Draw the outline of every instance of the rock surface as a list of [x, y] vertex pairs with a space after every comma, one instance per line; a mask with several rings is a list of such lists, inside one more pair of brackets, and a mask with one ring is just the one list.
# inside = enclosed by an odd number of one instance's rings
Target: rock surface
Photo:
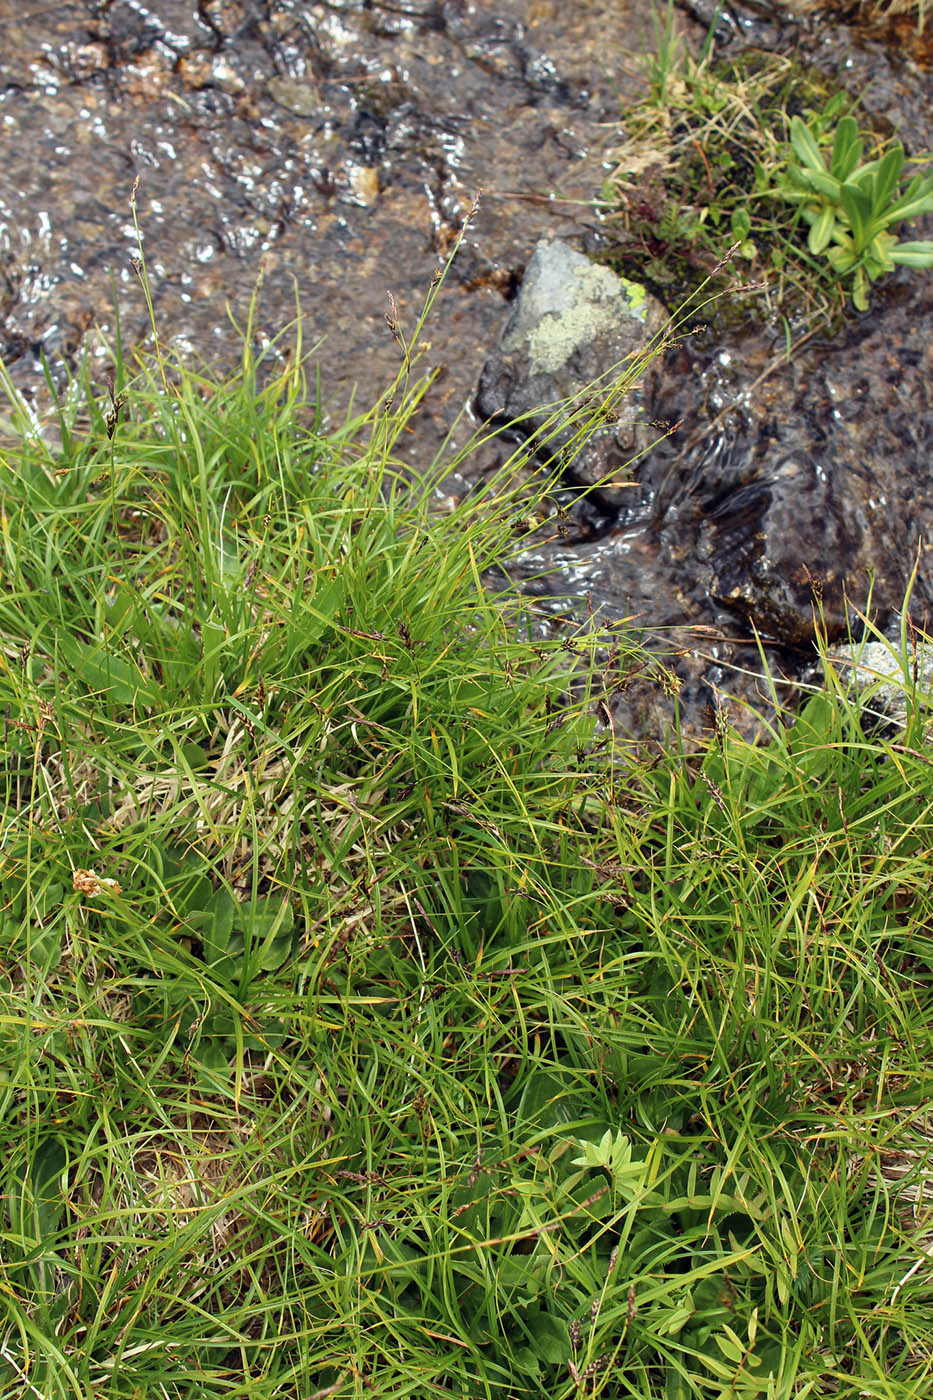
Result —
[[[629, 387], [639, 378], [648, 351], [656, 344], [668, 320], [664, 307], [642, 287], [595, 263], [562, 241], [540, 241], [528, 264], [515, 304], [500, 340], [499, 352], [484, 365], [475, 406], [480, 417], [529, 436], [547, 429], [540, 455], [547, 459], [562, 452], [566, 479], [589, 487], [601, 482], [594, 495], [610, 510], [622, 503], [626, 487], [609, 483], [627, 474], [628, 463], [649, 444], [647, 424], [640, 424], [647, 387]], [[581, 424], [598, 406], [609, 421], [598, 433], [581, 435]], [[553, 426], [554, 405], [564, 402], [569, 406]], [[586, 403], [579, 398], [589, 387]]]
[[[881, 627], [901, 606], [918, 550], [933, 536], [933, 348], [928, 330], [933, 319], [933, 279], [904, 279], [876, 292], [870, 313], [855, 320], [831, 341], [813, 341], [788, 362], [766, 329], [706, 346], [697, 341], [681, 348], [686, 378], [705, 380], [716, 414], [713, 431], [696, 431], [677, 454], [666, 447], [645, 468], [643, 480], [657, 485], [655, 508], [659, 538], [678, 552], [689, 539], [698, 563], [697, 580], [716, 604], [751, 622], [765, 635], [802, 648], [812, 644], [815, 613], [833, 640], [845, 636], [854, 609], [866, 610]], [[915, 618], [922, 623], [933, 603], [933, 582], [923, 557], [912, 599]], [[677, 375], [666, 376], [653, 410], [664, 417], [686, 406]], [[756, 388], [762, 364], [769, 374]]]
[[933, 712], [933, 645], [914, 639], [913, 653], [908, 655], [908, 673], [905, 674], [900, 658], [900, 644], [878, 640], [852, 645], [840, 646], [831, 650], [827, 659], [843, 680], [857, 687], [862, 692], [866, 716], [884, 726], [889, 721], [896, 726], [903, 726], [907, 721], [908, 701], [927, 717]]

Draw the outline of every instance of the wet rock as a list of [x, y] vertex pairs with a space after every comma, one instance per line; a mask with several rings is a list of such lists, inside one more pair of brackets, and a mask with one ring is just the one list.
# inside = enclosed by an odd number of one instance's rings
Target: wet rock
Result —
[[267, 84], [269, 94], [279, 106], [298, 116], [312, 116], [320, 107], [320, 99], [316, 89], [312, 84], [301, 82], [285, 77], [272, 77]]
[[884, 730], [889, 722], [893, 727], [903, 727], [907, 722], [908, 708], [918, 706], [926, 717], [933, 711], [933, 649], [927, 640], [915, 639], [915, 644], [908, 653], [906, 673], [903, 664], [900, 642], [879, 640], [836, 647], [827, 655], [829, 663], [845, 682], [861, 692], [864, 705], [863, 720], [870, 728], [873, 722]]
[[[562, 452], [566, 477], [587, 487], [603, 481], [597, 489], [600, 500], [610, 509], [621, 503], [626, 486], [612, 484], [639, 449], [639, 421], [643, 390], [629, 389], [621, 406], [622, 386], [632, 381], [640, 358], [654, 342], [668, 319], [663, 307], [641, 287], [596, 264], [561, 240], [540, 241], [529, 263], [496, 356], [487, 362], [481, 376], [475, 405], [483, 418], [511, 426], [526, 436], [544, 429], [546, 436], [539, 454], [548, 460]], [[555, 427], [547, 427], [557, 403], [575, 401]], [[604, 426], [592, 435], [585, 426], [594, 413], [602, 413]], [[580, 394], [598, 380], [601, 386], [581, 405]]]
[[379, 192], [379, 175], [378, 168], [371, 166], [360, 166], [350, 162], [347, 168], [348, 184], [357, 203], [364, 206], [372, 205], [376, 202]]
[[904, 579], [883, 532], [872, 530], [858, 478], [844, 466], [827, 468], [808, 454], [764, 461], [761, 477], [729, 494], [701, 523], [697, 546], [698, 559], [710, 564], [709, 588], [712, 598], [745, 617], [766, 634], [802, 648], [813, 642], [815, 614], [832, 637], [844, 632], [851, 616], [849, 605], [866, 606], [869, 576], [874, 576], [875, 598], [887, 608], [899, 600]]
[[[457, 0], [268, 0], [75, 0], [36, 11], [17, 0], [0, 0], [0, 121], [6, 137], [0, 172], [0, 255], [6, 272], [0, 338], [21, 389], [40, 400], [45, 392], [41, 356], [55, 364], [76, 281], [96, 327], [112, 338], [115, 280], [126, 343], [146, 341], [150, 319], [130, 261], [138, 251], [127, 202], [137, 174], [143, 176], [137, 198], [160, 333], [204, 360], [236, 356], [225, 306], [243, 323], [263, 265], [262, 330], [271, 340], [294, 315], [296, 287], [338, 421], [358, 384], [359, 401], [375, 401], [398, 371], [398, 349], [385, 327], [386, 289], [392, 287], [407, 332], [417, 318], [433, 276], [449, 251], [479, 190], [487, 191], [429, 330], [434, 368], [444, 368], [443, 387], [427, 401], [406, 453], [430, 463], [474, 388], [531, 245], [545, 232], [578, 232], [592, 218], [587, 202], [601, 181], [602, 151], [620, 96], [639, 83], [606, 58], [606, 16], [590, 1], [502, 0], [495, 12]], [[617, 14], [612, 36], [620, 54], [640, 48], [649, 14]], [[87, 349], [106, 365], [107, 353], [91, 334]]]
[[[905, 279], [875, 290], [871, 314], [854, 321], [833, 340], [813, 341], [788, 361], [766, 328], [746, 328], [709, 344], [695, 338], [680, 344], [670, 356], [651, 412], [663, 416], [692, 414], [695, 431], [685, 442], [667, 443], [642, 464], [642, 478], [656, 489], [656, 528], [661, 549], [686, 561], [697, 589], [770, 637], [796, 647], [812, 647], [816, 613], [832, 641], [845, 635], [855, 610], [869, 609], [879, 627], [901, 606], [918, 549], [933, 536], [933, 459], [929, 450], [933, 415], [933, 359], [929, 331], [933, 315], [933, 284]], [[933, 604], [933, 581], [923, 556], [914, 588], [914, 605], [919, 621]], [[696, 408], [698, 389], [706, 399], [705, 412]]]

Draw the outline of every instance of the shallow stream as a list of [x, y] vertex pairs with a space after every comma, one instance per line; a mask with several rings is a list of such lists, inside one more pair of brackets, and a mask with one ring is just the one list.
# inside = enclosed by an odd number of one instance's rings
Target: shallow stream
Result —
[[[475, 195], [482, 201], [427, 335], [426, 366], [443, 369], [408, 449], [413, 462], [429, 463], [459, 413], [464, 436], [481, 369], [494, 351], [531, 251], [543, 235], [598, 249], [605, 234], [593, 204], [627, 107], [644, 87], [637, 57], [652, 41], [648, 0], [393, 0], [151, 0], [0, 0], [0, 353], [22, 391], [41, 397], [42, 360], [75, 359], [87, 344], [105, 370], [117, 296], [126, 343], [145, 342], [149, 319], [131, 261], [137, 251], [129, 199], [137, 174], [144, 245], [161, 333], [194, 358], [230, 367], [259, 276], [258, 331], [271, 339], [301, 307], [332, 417], [342, 414], [356, 384], [359, 403], [373, 403], [396, 372], [398, 352], [384, 320], [389, 290], [409, 326]], [[580, 512], [545, 561], [561, 567], [549, 588], [589, 599], [609, 617], [631, 616], [679, 651], [682, 714], [695, 732], [709, 723], [704, 707], [720, 692], [755, 697], [760, 664], [751, 629], [758, 627], [775, 667], [797, 678], [813, 663], [808, 621], [815, 579], [837, 630], [841, 579], [859, 602], [858, 575], [870, 558], [885, 618], [933, 518], [933, 468], [930, 451], [933, 277], [901, 271], [832, 341], [814, 337], [787, 363], [781, 325], [760, 325], [686, 338], [670, 352], [652, 387], [651, 415], [684, 426], [641, 462], [625, 510]], [[716, 30], [722, 45], [793, 49], [849, 86], [916, 151], [933, 150], [933, 95], [927, 42], [904, 31], [872, 34], [822, 14], [759, 3], [725, 7]], [[670, 714], [669, 698], [631, 692], [623, 722], [660, 732]], [[700, 44], [716, 6], [699, 0], [680, 16], [687, 40]], [[836, 485], [840, 471], [859, 484], [842, 508]], [[922, 568], [915, 598], [921, 620], [931, 589]]]

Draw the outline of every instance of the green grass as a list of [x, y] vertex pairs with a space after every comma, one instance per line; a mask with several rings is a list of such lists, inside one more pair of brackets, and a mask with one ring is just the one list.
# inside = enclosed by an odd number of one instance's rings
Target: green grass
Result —
[[241, 372], [221, 383], [164, 363], [117, 366], [120, 422], [74, 385], [52, 448], [13, 403], [0, 456], [0, 713], [4, 726], [0, 1042], [0, 1396], [120, 1398], [496, 1397], [897, 1397], [933, 1395], [925, 1162], [930, 1130], [933, 787], [922, 706], [905, 647], [906, 728], [891, 739], [866, 734], [860, 701], [834, 679], [768, 747], [749, 748], [723, 722], [706, 755], [628, 749], [593, 720], [601, 698], [646, 660], [625, 633], [567, 628], [555, 641], [516, 599], [487, 593], [480, 580], [522, 545], [548, 497], [525, 452], [450, 515], [431, 509], [443, 460], [416, 485], [394, 462], [423, 386], [401, 373], [393, 401], [326, 433], [304, 387], [301, 350], [253, 359], [248, 333]]
[[[862, 181], [874, 179], [868, 165], [897, 147], [859, 108], [858, 100], [794, 56], [753, 49], [726, 61], [715, 57], [712, 25], [699, 57], [690, 56], [677, 29], [673, 5], [655, 13], [655, 48], [640, 60], [647, 87], [643, 98], [624, 113], [625, 137], [602, 191], [601, 210], [613, 237], [605, 259], [624, 273], [647, 281], [671, 304], [678, 304], [704, 283], [718, 296], [713, 317], [783, 318], [788, 337], [793, 327], [811, 334], [819, 325], [837, 322], [850, 300], [865, 311], [870, 281], [895, 269], [889, 253], [904, 219], [918, 218], [928, 203], [900, 201], [900, 178], [893, 179], [870, 205], [873, 218], [893, 210], [890, 237], [880, 237], [869, 258], [862, 217]], [[804, 179], [805, 199], [799, 184], [799, 129], [807, 132], [815, 166], [831, 164], [843, 123], [860, 137], [859, 156], [841, 170], [845, 200], [859, 200], [854, 227], [840, 211], [839, 239], [856, 231], [856, 248], [851, 258], [831, 246], [831, 223], [820, 240], [810, 231], [811, 223], [828, 208], [842, 209], [823, 185], [819, 194]], [[910, 245], [898, 257], [918, 267], [930, 266], [930, 245]], [[888, 227], [879, 220], [873, 238]]]

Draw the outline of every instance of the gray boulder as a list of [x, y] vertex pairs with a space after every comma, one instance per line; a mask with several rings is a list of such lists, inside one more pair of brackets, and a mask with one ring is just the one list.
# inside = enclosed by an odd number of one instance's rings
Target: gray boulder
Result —
[[624, 501], [625, 487], [612, 484], [658, 434], [643, 423], [648, 385], [637, 386], [644, 354], [658, 340], [668, 318], [663, 306], [640, 286], [591, 261], [563, 241], [540, 241], [529, 263], [497, 353], [484, 365], [476, 400], [478, 414], [499, 425], [509, 424], [526, 437], [538, 431], [545, 435], [537, 454], [544, 461], [561, 454], [567, 481], [596, 489], [605, 506], [615, 508]]

